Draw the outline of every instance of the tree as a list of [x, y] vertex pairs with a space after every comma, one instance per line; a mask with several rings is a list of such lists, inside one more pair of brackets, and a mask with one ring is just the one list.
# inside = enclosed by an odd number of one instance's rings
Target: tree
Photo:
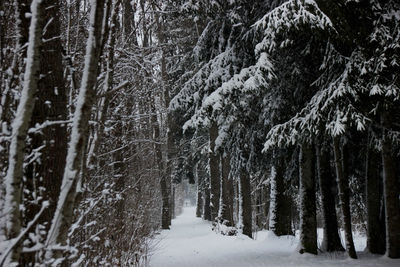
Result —
[[42, 41], [42, 32], [41, 21], [43, 14], [43, 7], [40, 1], [33, 0], [31, 8], [32, 12], [31, 23], [29, 30], [29, 40], [27, 54], [27, 61], [24, 76], [24, 81], [21, 98], [12, 127], [13, 129], [9, 155], [9, 163], [6, 176], [4, 180], [6, 193], [5, 197], [4, 212], [7, 216], [6, 233], [7, 238], [16, 242], [10, 245], [13, 249], [11, 255], [2, 255], [2, 265], [6, 257], [5, 265], [17, 265], [19, 261], [21, 251], [20, 238], [21, 228], [22, 222], [19, 208], [21, 201], [21, 187], [23, 172], [23, 166], [25, 142], [34, 105], [34, 95], [38, 87], [39, 58], [40, 58], [39, 48]]
[[321, 195], [321, 199], [323, 220], [324, 227], [323, 228], [323, 240], [321, 245], [321, 249], [328, 252], [335, 251], [344, 251], [339, 234], [336, 212], [335, 198], [335, 194], [334, 190], [335, 186], [335, 180], [331, 173], [330, 150], [329, 146], [317, 145], [316, 157], [320, 191]]
[[[50, 221], [55, 211], [57, 201], [60, 190], [62, 174], [64, 170], [67, 147], [67, 131], [66, 127], [67, 113], [67, 99], [63, 74], [62, 49], [61, 39], [57, 37], [61, 36], [60, 21], [60, 3], [52, 1], [42, 1], [41, 4], [46, 11], [41, 20], [43, 25], [47, 25], [42, 37], [45, 41], [40, 48], [40, 68], [39, 72], [41, 77], [38, 81], [38, 92], [40, 93], [35, 94], [36, 102], [34, 107], [30, 124], [30, 139], [28, 149], [35, 156], [25, 168], [25, 174], [26, 180], [24, 183], [25, 190], [24, 199], [26, 209], [23, 215], [25, 226], [38, 213], [41, 207], [39, 199], [49, 202], [49, 206], [44, 212], [37, 223], [44, 225], [47, 233], [49, 225], [46, 222]], [[30, 256], [24, 255], [23, 262], [34, 262], [34, 253]], [[37, 239], [40, 240], [45, 239], [45, 235]], [[34, 246], [37, 241], [32, 241], [31, 246]], [[35, 154], [40, 154], [39, 158]]]
[[76, 193], [76, 188], [83, 155], [83, 151], [87, 138], [87, 132], [90, 113], [95, 91], [95, 85], [97, 77], [98, 63], [101, 53], [101, 47], [102, 29], [104, 10], [104, 0], [92, 1], [90, 27], [86, 50], [86, 60], [77, 104], [74, 115], [71, 137], [68, 150], [62, 183], [61, 190], [56, 209], [45, 245], [51, 250], [46, 252], [46, 260], [51, 261], [62, 257], [62, 251], [52, 251], [57, 244], [66, 245], [67, 232], [72, 222], [73, 210]]

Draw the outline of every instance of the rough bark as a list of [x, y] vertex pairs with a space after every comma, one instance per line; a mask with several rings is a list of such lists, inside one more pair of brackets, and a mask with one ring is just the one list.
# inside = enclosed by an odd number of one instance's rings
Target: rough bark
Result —
[[[170, 219], [176, 218], [175, 208], [176, 194], [176, 185], [171, 183], [171, 188], [170, 209]], [[169, 223], [171, 226], [171, 221]]]
[[[170, 190], [171, 186], [170, 169], [168, 157], [165, 162], [168, 166], [164, 166], [162, 154], [161, 140], [157, 140], [156, 149], [158, 166], [160, 174], [160, 185], [162, 201], [161, 221], [161, 225], [162, 229], [170, 229], [171, 221], [173, 214], [173, 208], [171, 204], [175, 200], [171, 198]], [[162, 72], [162, 89], [166, 91], [165, 85], [166, 79], [164, 54], [162, 54], [161, 64]], [[155, 138], [160, 139], [160, 131], [159, 126], [156, 115], [152, 115], [155, 132]], [[158, 31], [157, 33], [161, 43], [163, 41], [164, 36], [163, 34], [161, 25], [158, 14], [156, 14], [156, 22], [158, 27]], [[125, 16], [129, 14], [131, 7], [129, 1], [125, 1], [125, 12]], [[124, 30], [131, 30], [130, 26], [131, 24], [127, 21], [132, 18], [124, 17], [124, 26], [129, 28]], [[152, 114], [156, 112], [154, 105], [153, 106]], [[167, 138], [167, 147], [170, 145]], [[169, 102], [169, 99], [164, 100]]]
[[292, 235], [291, 216], [291, 202], [290, 197], [286, 195], [285, 190], [284, 164], [284, 160], [282, 156], [276, 153], [275, 161], [271, 175], [271, 192], [270, 196], [269, 225], [270, 230], [274, 232], [276, 236], [288, 235]]
[[342, 214], [344, 230], [345, 231], [346, 249], [350, 257], [356, 259], [357, 256], [354, 245], [351, 224], [350, 202], [349, 187], [349, 178], [345, 175], [345, 171], [346, 167], [343, 165], [348, 163], [343, 160], [343, 154], [340, 148], [340, 137], [334, 137], [333, 139], [334, 153], [336, 172], [338, 186], [339, 192], [339, 197]]
[[380, 188], [380, 163], [381, 158], [380, 154], [368, 145], [367, 149], [366, 162], [366, 196], [367, 218], [367, 249], [370, 253], [377, 254], [384, 254], [386, 249], [385, 246], [385, 235], [383, 235], [382, 226], [385, 223], [381, 219], [382, 194]]
[[55, 258], [62, 258], [63, 253], [59, 250], [53, 251], [53, 247], [57, 245], [66, 245], [67, 233], [72, 222], [73, 210], [76, 192], [76, 186], [81, 166], [81, 162], [83, 154], [81, 149], [84, 145], [88, 131], [88, 123], [91, 112], [91, 107], [93, 102], [95, 86], [97, 81], [98, 63], [101, 53], [100, 49], [101, 45], [101, 35], [104, 7], [104, 0], [97, 0], [92, 2], [89, 35], [86, 50], [86, 57], [83, 75], [78, 100], [75, 111], [67, 156], [67, 160], [62, 183], [61, 192], [58, 200], [56, 212], [54, 215], [51, 226], [45, 245], [49, 249], [46, 253], [46, 260], [51, 260]]
[[220, 158], [221, 166], [221, 192], [219, 209], [219, 220], [225, 225], [229, 226], [233, 226], [233, 180], [229, 178], [230, 170], [230, 156], [225, 153], [221, 155], [221, 160]]
[[198, 217], [200, 218], [202, 214], [203, 204], [203, 196], [201, 188], [202, 187], [198, 185], [197, 188], [197, 193], [196, 210], [196, 217]]
[[242, 225], [241, 224], [243, 234], [248, 236], [248, 237], [252, 238], [252, 217], [251, 194], [251, 190], [250, 177], [248, 173], [245, 169], [242, 168], [240, 172], [240, 182], [239, 186], [240, 190], [240, 206], [241, 214], [239, 214]]
[[196, 217], [202, 217], [203, 211], [204, 201], [203, 196], [204, 198], [204, 176], [201, 175], [200, 166], [199, 162], [197, 165], [196, 163], [195, 171], [197, 186], [197, 190], [196, 209]]
[[203, 212], [203, 216], [204, 220], [211, 221], [211, 216], [210, 199], [210, 193], [209, 184], [207, 183], [204, 188], [204, 201]]
[[[163, 201], [162, 214], [162, 220], [168, 221], [168, 224], [171, 225], [171, 220], [174, 216], [175, 199], [173, 190], [174, 190], [172, 183], [172, 171], [174, 162], [175, 152], [175, 142], [174, 135], [177, 131], [177, 126], [173, 118], [170, 110], [168, 110], [167, 115], [167, 145], [166, 143], [167, 150], [165, 163], [166, 165], [164, 169], [165, 171], [163, 178], [166, 181], [161, 181], [166, 185], [162, 185], [162, 197], [166, 199], [167, 193], [169, 198], [168, 202]], [[170, 94], [170, 90], [168, 84], [168, 77], [165, 54], [164, 48], [162, 45], [161, 52], [161, 84], [164, 96], [164, 101], [165, 107], [169, 107], [171, 97]], [[157, 34], [160, 43], [163, 44], [165, 40], [165, 36], [164, 29], [160, 16], [156, 12]], [[168, 217], [164, 211], [168, 210], [169, 214]], [[141, 5], [145, 4], [141, 1]], [[136, 38], [132, 41], [136, 42]], [[142, 6], [143, 11], [145, 6]], [[146, 41], [148, 39], [145, 37]]]
[[339, 251], [344, 251], [339, 235], [339, 231], [338, 227], [336, 211], [335, 200], [335, 195], [334, 191], [335, 187], [335, 181], [331, 171], [330, 158], [330, 154], [328, 149], [322, 149], [319, 147], [317, 147], [317, 165], [322, 206], [323, 226], [323, 240], [321, 245], [321, 249], [328, 252]]
[[384, 184], [384, 189], [386, 224], [386, 253], [389, 258], [400, 258], [400, 215], [399, 184], [398, 177], [396, 173], [396, 166], [394, 154], [392, 150], [392, 143], [388, 135], [387, 128], [390, 124], [389, 115], [385, 110], [382, 115], [383, 132], [382, 149], [383, 176]]
[[162, 229], [170, 229], [169, 226], [170, 224], [169, 197], [168, 189], [167, 184], [167, 180], [165, 175], [162, 175], [161, 178], [160, 182], [162, 198], [162, 208], [161, 221], [161, 225]]
[[[49, 21], [43, 39], [50, 40], [42, 44], [40, 50], [40, 72], [41, 78], [38, 83], [38, 94], [36, 94], [36, 101], [31, 122], [31, 128], [49, 121], [65, 121], [67, 118], [67, 99], [64, 85], [62, 55], [62, 46], [60, 37], [60, 10], [59, 1], [46, 0], [41, 2], [43, 7], [46, 11], [43, 15], [43, 26]], [[50, 222], [55, 211], [58, 196], [60, 191], [62, 174], [64, 170], [67, 147], [67, 133], [65, 124], [57, 124], [45, 127], [42, 130], [31, 135], [30, 147], [29, 151], [43, 147], [40, 151], [41, 155], [40, 162], [35, 162], [29, 165], [25, 173], [26, 177], [25, 189], [29, 189], [30, 194], [25, 197], [31, 199], [33, 191], [37, 197], [50, 202], [48, 208], [44, 210], [43, 215], [39, 218], [38, 223], [45, 225], [46, 232], [49, 228], [49, 224], [44, 222]], [[24, 221], [25, 225], [34, 218], [41, 208], [36, 199], [32, 199], [26, 207], [25, 216]], [[35, 260], [34, 253], [24, 255], [22, 264], [33, 263]], [[38, 190], [36, 188], [44, 188], [44, 191]]]
[[211, 214], [211, 219], [214, 221], [218, 216], [220, 196], [220, 190], [221, 186], [220, 181], [221, 180], [220, 175], [220, 162], [218, 153], [215, 149], [215, 142], [218, 135], [218, 127], [215, 121], [212, 121], [209, 131], [209, 158], [210, 180], [210, 192]]
[[316, 212], [315, 182], [314, 172], [315, 168], [314, 163], [314, 154], [312, 145], [308, 144], [302, 144], [301, 148], [299, 161], [300, 161], [300, 209], [300, 242], [299, 253], [306, 253], [317, 254], [317, 235]]
[[[11, 239], [17, 237], [21, 230], [21, 216], [20, 212], [21, 194], [21, 186], [23, 174], [23, 167], [25, 142], [34, 106], [34, 95], [38, 87], [40, 57], [40, 53], [39, 49], [42, 42], [42, 32], [41, 21], [43, 13], [43, 7], [39, 1], [33, 0], [31, 7], [32, 17], [29, 29], [29, 40], [26, 66], [25, 68], [24, 83], [15, 119], [12, 126], [12, 137], [9, 152], [9, 161], [7, 173], [5, 180], [5, 184], [6, 196], [5, 194], [4, 214], [6, 214], [6, 238]], [[6, 259], [5, 266], [11, 266], [18, 264], [21, 250], [21, 246], [17, 245]]]

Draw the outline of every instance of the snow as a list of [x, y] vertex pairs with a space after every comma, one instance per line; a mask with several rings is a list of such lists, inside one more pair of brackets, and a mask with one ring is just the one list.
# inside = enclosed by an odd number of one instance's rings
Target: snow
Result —
[[[268, 266], [274, 267], [285, 266], [328, 266], [363, 266], [367, 267], [400, 266], [400, 260], [395, 260], [380, 256], [374, 256], [359, 252], [359, 259], [355, 260], [349, 259], [345, 253], [335, 254], [322, 254], [317, 256], [309, 255], [301, 255], [295, 252], [298, 243], [298, 239], [290, 236], [280, 237], [278, 238], [268, 231], [262, 231], [255, 234], [255, 239], [253, 240], [244, 235], [232, 236], [224, 236], [211, 231], [211, 227], [210, 223], [195, 217], [195, 207], [185, 207], [182, 214], [172, 221], [171, 230], [165, 230], [155, 239], [156, 247], [153, 254], [150, 259], [150, 267], [173, 267], [177, 266], [192, 267], [201, 267], [199, 266], [216, 267], [226, 266], [233, 267], [248, 267], [255, 266], [259, 267]], [[365, 238], [355, 235], [356, 249], [363, 250], [365, 246]], [[321, 230], [318, 234], [322, 234]]]

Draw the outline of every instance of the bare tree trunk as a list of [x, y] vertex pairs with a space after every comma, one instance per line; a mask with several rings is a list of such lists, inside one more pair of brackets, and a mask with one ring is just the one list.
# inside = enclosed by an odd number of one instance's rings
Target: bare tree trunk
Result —
[[251, 194], [251, 190], [250, 177], [247, 171], [242, 167], [240, 174], [239, 189], [240, 187], [240, 208], [241, 214], [239, 214], [240, 218], [239, 221], [241, 221], [242, 233], [252, 238], [252, 215]]
[[219, 214], [218, 216], [222, 224], [229, 226], [233, 226], [233, 180], [229, 178], [230, 170], [230, 159], [229, 155], [225, 152], [224, 154], [221, 154], [221, 160], [220, 158], [221, 166], [221, 192], [219, 210]]
[[342, 213], [343, 222], [345, 234], [346, 244], [346, 249], [350, 257], [356, 259], [357, 255], [355, 250], [351, 226], [350, 202], [349, 189], [349, 183], [348, 178], [345, 174], [345, 168], [343, 165], [348, 163], [343, 160], [343, 154], [340, 148], [340, 137], [333, 137], [334, 154], [335, 162], [337, 179], [339, 192], [339, 196]]
[[196, 211], [196, 217], [201, 217], [203, 212], [203, 201], [204, 183], [204, 177], [200, 175], [199, 166], [199, 164], [196, 164], [195, 173], [196, 171], [197, 188], [197, 192]]
[[300, 157], [299, 162], [300, 160], [300, 202], [300, 244], [299, 253], [306, 253], [317, 254], [317, 235], [316, 212], [315, 182], [314, 171], [315, 170], [314, 163], [314, 154], [312, 145], [304, 143], [301, 146]]
[[[29, 31], [29, 38], [27, 58], [24, 77], [24, 82], [20, 100], [15, 118], [12, 127], [12, 136], [9, 153], [9, 161], [7, 173], [4, 182], [6, 191], [4, 209], [3, 214], [6, 214], [6, 238], [11, 239], [17, 237], [21, 230], [21, 216], [20, 212], [21, 194], [21, 185], [23, 174], [23, 167], [25, 143], [26, 138], [34, 106], [34, 96], [38, 87], [40, 56], [39, 48], [42, 42], [42, 32], [41, 21], [43, 13], [43, 7], [39, 0], [33, 0], [31, 7], [32, 16]], [[21, 246], [17, 245], [6, 259], [5, 265], [9, 266], [18, 264], [21, 250]]]
[[210, 193], [209, 182], [206, 182], [204, 186], [204, 201], [203, 212], [203, 216], [204, 220], [211, 221], [211, 217], [210, 200]]
[[199, 185], [197, 188], [197, 193], [196, 210], [196, 217], [199, 217], [200, 218], [202, 214], [203, 202], [202, 193], [202, 191]]
[[366, 167], [366, 190], [367, 222], [367, 249], [370, 253], [379, 254], [384, 254], [386, 249], [385, 246], [385, 235], [382, 234], [382, 224], [384, 227], [384, 221], [381, 221], [381, 217], [382, 196], [380, 188], [380, 164], [381, 158], [380, 154], [367, 144]]
[[[160, 182], [162, 198], [163, 199], [162, 206], [162, 224], [163, 229], [169, 229], [169, 225], [171, 225], [171, 220], [174, 216], [174, 202], [175, 200], [173, 192], [172, 177], [173, 158], [175, 154], [174, 137], [173, 135], [176, 131], [176, 125], [173, 120], [172, 115], [169, 110], [167, 113], [167, 146], [166, 144], [167, 149], [164, 172]], [[169, 88], [167, 83], [168, 77], [164, 48], [161, 49], [161, 84], [164, 95], [164, 103], [166, 108], [168, 108], [170, 103], [170, 93]], [[155, 15], [158, 31], [157, 29], [157, 34], [161, 47], [165, 41], [164, 28], [161, 19], [157, 11]], [[141, 6], [144, 12], [144, 3], [145, 2], [141, 1]], [[136, 41], [136, 37], [133, 35], [134, 41]], [[166, 228], [166, 222], [168, 222], [168, 228]], [[152, 9], [156, 10], [155, 5]]]
[[330, 153], [328, 149], [320, 148], [318, 145], [317, 150], [317, 165], [319, 181], [321, 196], [322, 207], [323, 223], [324, 227], [323, 232], [323, 240], [321, 246], [321, 250], [331, 252], [336, 251], [345, 251], [341, 243], [338, 226], [337, 219], [335, 202], [334, 185], [335, 181], [331, 171], [330, 157]]
[[[160, 182], [162, 201], [161, 225], [161, 229], [170, 229], [170, 212], [169, 210], [170, 206], [169, 201], [170, 201], [168, 192], [167, 183], [162, 157], [162, 149], [160, 137], [160, 130], [159, 125], [156, 114], [153, 114], [152, 117], [153, 130], [154, 132], [153, 136], [156, 143], [155, 145], [156, 157], [156, 161], [158, 165], [159, 174], [160, 178]], [[153, 102], [152, 113], [156, 112]]]
[[113, 90], [114, 70], [114, 57], [116, 37], [116, 26], [119, 13], [119, 8], [120, 0], [114, 0], [113, 2], [111, 14], [111, 22], [108, 40], [106, 64], [106, 72], [103, 89], [102, 95], [103, 99], [101, 101], [99, 118], [98, 122], [98, 126], [93, 138], [93, 143], [90, 147], [87, 160], [86, 165], [90, 166], [94, 161], [96, 155], [100, 144], [101, 144], [104, 133], [105, 123], [107, 118], [107, 114], [110, 103], [111, 96], [109, 92]]
[[[40, 162], [34, 162], [30, 164], [26, 170], [25, 174], [27, 178], [24, 187], [29, 193], [24, 196], [25, 199], [32, 199], [32, 201], [25, 201], [31, 205], [26, 205], [24, 222], [26, 226], [35, 216], [41, 208], [39, 198], [43, 201], [49, 201], [49, 206], [38, 220], [38, 224], [43, 224], [47, 233], [51, 219], [54, 213], [61, 186], [61, 178], [64, 170], [67, 147], [67, 133], [65, 124], [59, 123], [54, 125], [45, 127], [39, 132], [31, 133], [29, 150], [30, 152], [41, 147], [40, 154]], [[37, 95], [31, 123], [31, 128], [48, 122], [61, 121], [67, 120], [67, 99], [65, 91], [63, 75], [62, 50], [61, 40], [59, 37], [61, 33], [59, 20], [60, 16], [59, 12], [60, 6], [58, 1], [44, 0], [41, 4], [46, 11], [43, 15], [43, 25], [47, 25], [43, 39], [48, 40], [41, 45], [40, 72], [41, 78], [38, 83], [38, 91], [41, 93]], [[25, 253], [22, 260], [23, 265], [35, 262], [35, 253]], [[45, 233], [41, 236], [45, 240]], [[35, 246], [36, 242], [29, 245]], [[44, 191], [36, 189], [44, 188]]]
[[61, 192], [58, 200], [56, 212], [54, 215], [49, 233], [45, 244], [48, 249], [45, 256], [47, 261], [51, 261], [55, 258], [62, 258], [63, 253], [59, 250], [54, 252], [54, 246], [66, 244], [68, 230], [72, 222], [73, 211], [76, 192], [76, 186], [81, 166], [82, 152], [88, 130], [88, 122], [90, 117], [97, 79], [98, 63], [101, 52], [101, 36], [104, 8], [104, 0], [92, 0], [89, 34], [86, 50], [86, 57], [82, 81], [74, 116], [71, 135], [67, 157], [66, 165], [63, 177]]
[[[171, 200], [170, 207], [170, 215], [171, 217], [169, 218], [173, 219], [171, 218], [176, 218], [175, 208], [176, 204], [175, 206], [176, 198], [176, 185], [172, 183], [171, 184], [171, 198], [170, 202]], [[171, 221], [170, 224], [171, 226]]]
[[278, 151], [275, 156], [275, 160], [274, 165], [271, 170], [271, 178], [269, 219], [269, 226], [270, 230], [274, 232], [275, 235], [280, 236], [285, 235], [289, 235], [293, 234], [291, 226], [291, 205], [289, 197], [285, 194], [284, 160]]
[[220, 172], [219, 168], [220, 166], [220, 162], [218, 153], [215, 148], [215, 142], [218, 135], [218, 127], [215, 121], [212, 121], [209, 131], [209, 147], [210, 145], [209, 153], [209, 157], [210, 179], [210, 190], [211, 190], [210, 194], [211, 208], [211, 218], [213, 222], [218, 216], [220, 196], [220, 190], [221, 186], [220, 181]]
[[383, 111], [382, 118], [383, 129], [382, 152], [384, 187], [385, 206], [386, 224], [386, 253], [389, 258], [400, 258], [400, 208], [399, 191], [400, 193], [398, 175], [396, 175], [396, 170], [393, 151], [392, 150], [392, 142], [389, 137], [387, 128], [390, 124], [389, 114], [385, 111]]

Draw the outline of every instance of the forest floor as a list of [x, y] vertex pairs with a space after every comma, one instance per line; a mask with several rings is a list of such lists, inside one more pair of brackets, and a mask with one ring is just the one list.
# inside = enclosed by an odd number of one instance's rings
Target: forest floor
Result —
[[[317, 256], [309, 255], [300, 255], [295, 250], [298, 243], [298, 239], [294, 237], [288, 236], [278, 238], [267, 231], [262, 231], [257, 233], [254, 240], [243, 235], [233, 236], [224, 236], [212, 231], [210, 223], [195, 217], [195, 207], [185, 207], [182, 214], [172, 221], [172, 225], [171, 230], [164, 230], [155, 240], [154, 250], [150, 259], [150, 267], [198, 267], [202, 266], [213, 267], [257, 267], [268, 266], [272, 267], [287, 266], [326, 266], [330, 267], [345, 266], [372, 266], [377, 267], [382, 266], [400, 266], [400, 260], [395, 260], [380, 256], [376, 256], [360, 252], [358, 253], [359, 259], [355, 260], [349, 259], [344, 253], [336, 254], [323, 253]], [[356, 248], [359, 252], [365, 248], [365, 237], [355, 235], [355, 242]]]

